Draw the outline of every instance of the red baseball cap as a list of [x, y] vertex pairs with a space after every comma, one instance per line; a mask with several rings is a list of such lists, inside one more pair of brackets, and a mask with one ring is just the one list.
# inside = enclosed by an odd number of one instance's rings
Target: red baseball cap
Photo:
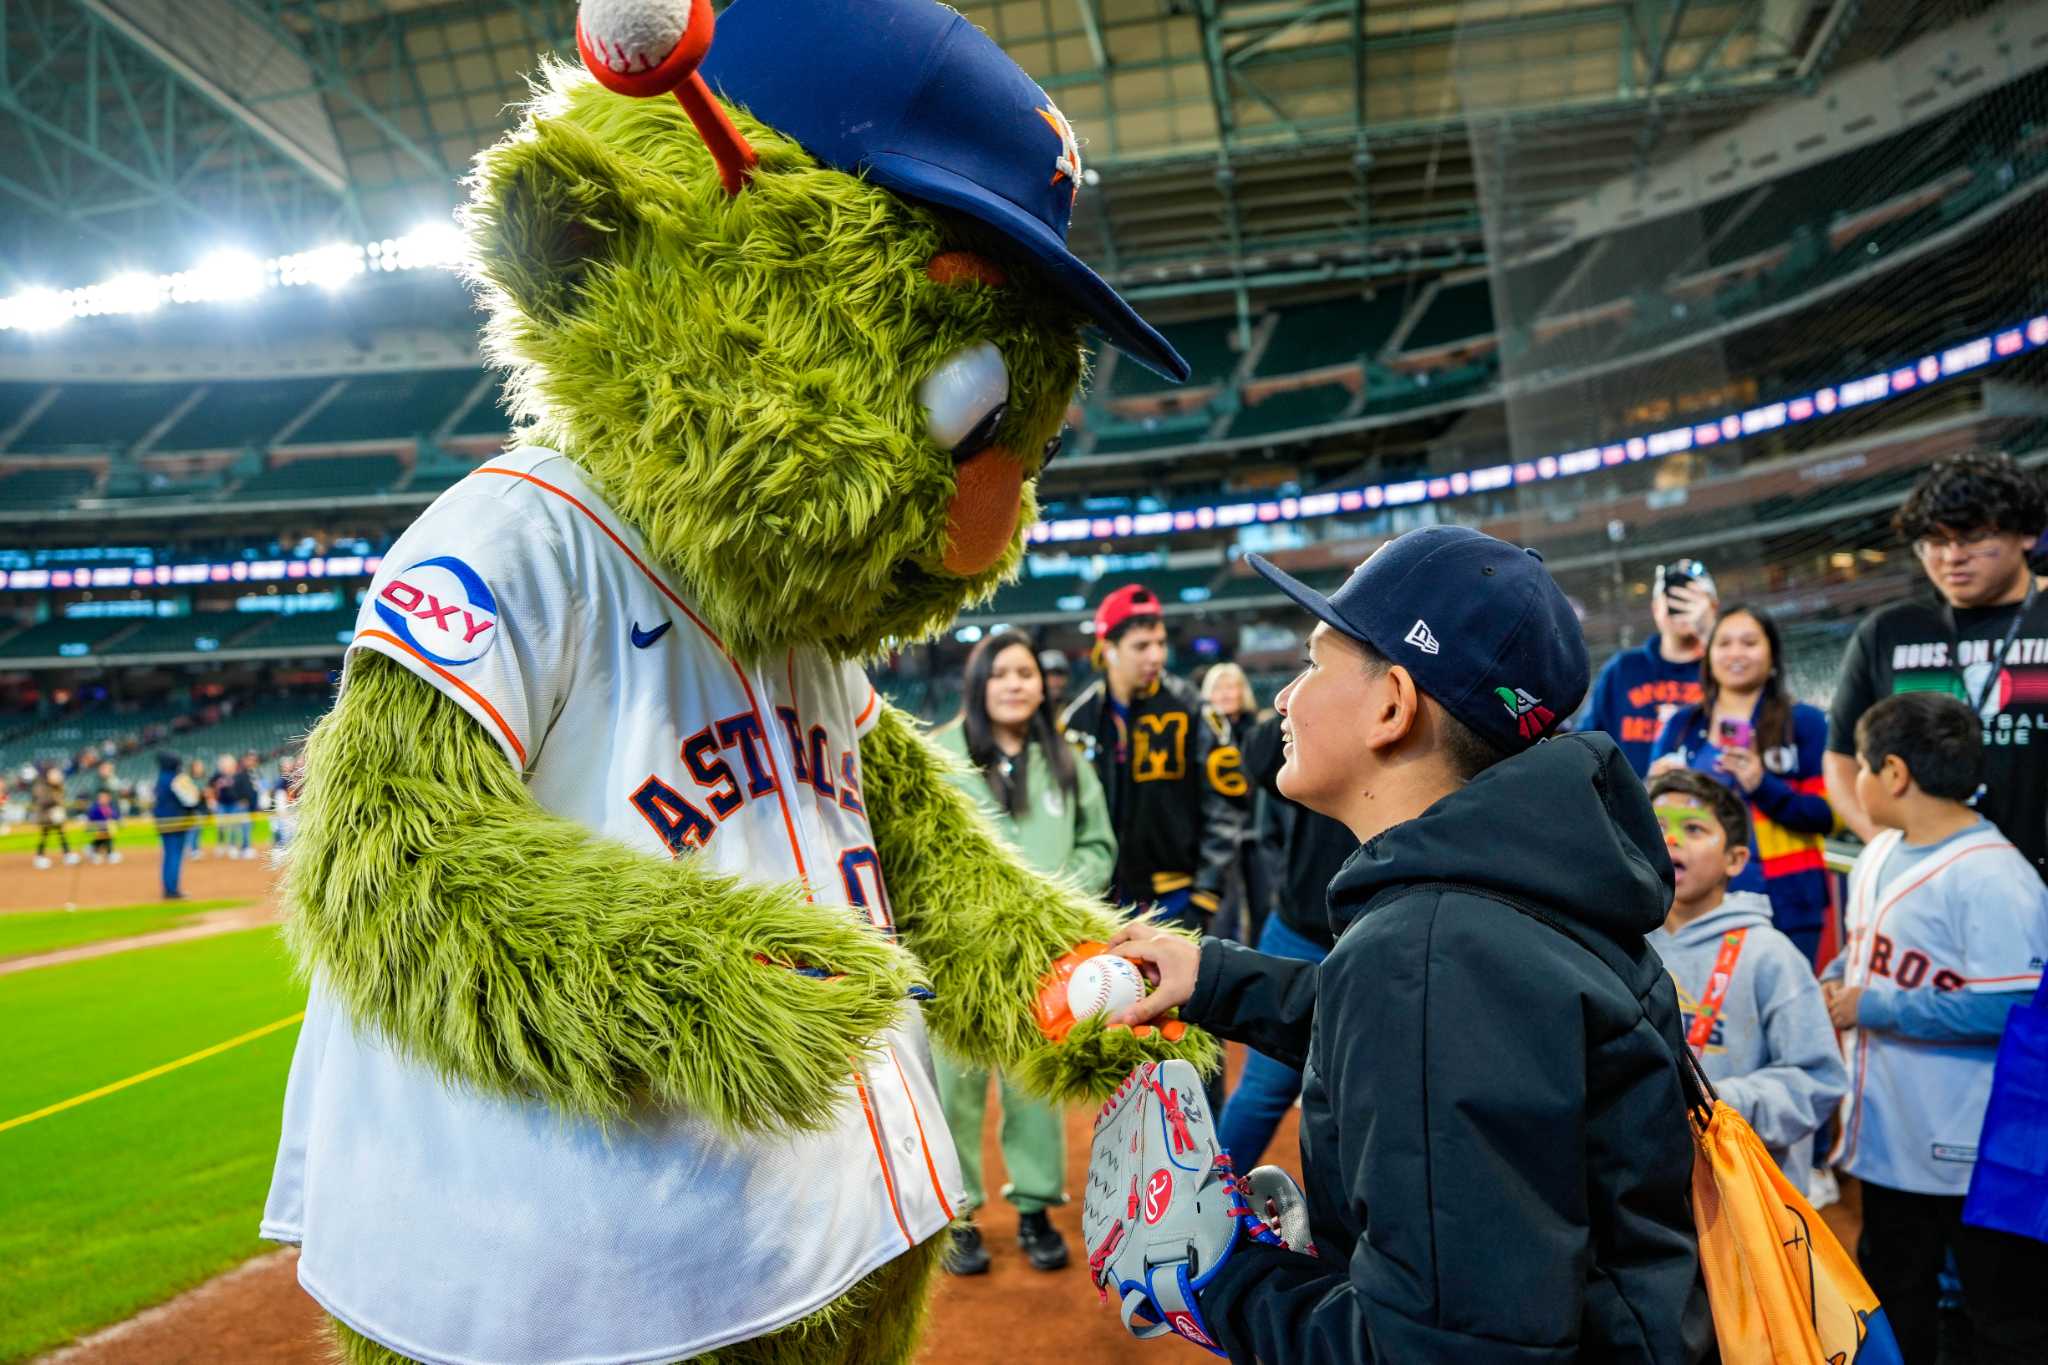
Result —
[[1134, 583], [1118, 588], [1107, 595], [1097, 607], [1094, 618], [1095, 638], [1103, 640], [1134, 616], [1163, 617], [1163, 608], [1157, 596], [1142, 585]]

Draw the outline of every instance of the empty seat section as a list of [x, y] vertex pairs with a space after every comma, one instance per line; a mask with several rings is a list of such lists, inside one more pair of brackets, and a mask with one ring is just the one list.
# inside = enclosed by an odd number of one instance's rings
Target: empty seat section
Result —
[[1088, 453], [1099, 454], [1127, 452], [1194, 444], [1205, 439], [1209, 423], [1206, 418], [1199, 423], [1164, 425], [1109, 432], [1097, 435]]
[[91, 490], [99, 478], [99, 472], [93, 468], [61, 468], [11, 467], [0, 459], [0, 510], [23, 510], [32, 508], [67, 506]]
[[94, 645], [136, 623], [131, 619], [64, 619], [42, 622], [0, 643], [0, 657], [13, 658], [80, 657], [90, 652]]
[[38, 383], [0, 383], [0, 432], [9, 429], [27, 413], [49, 386]]
[[1563, 283], [1570, 277], [1597, 243], [1595, 239], [1578, 242], [1544, 256], [1509, 266], [1500, 277], [1504, 306], [1513, 322], [1524, 322], [1538, 315]]
[[499, 435], [509, 433], [513, 421], [502, 405], [502, 385], [494, 384], [451, 429], [449, 434], [462, 436]]
[[377, 494], [388, 490], [403, 471], [395, 455], [317, 457], [280, 462], [245, 481], [235, 493], [237, 499], [308, 498]]
[[1319, 426], [1341, 418], [1353, 400], [1352, 390], [1345, 385], [1332, 383], [1273, 393], [1257, 404], [1247, 406], [1234, 416], [1227, 434], [1230, 438], [1270, 434]]
[[247, 613], [231, 612], [202, 612], [180, 617], [144, 618], [138, 629], [119, 638], [106, 652], [124, 655], [129, 654], [187, 652], [205, 652], [232, 647], [236, 637], [252, 631], [261, 623], [260, 618]]
[[460, 403], [478, 379], [475, 370], [438, 370], [356, 376], [350, 379], [344, 389], [290, 437], [290, 444], [303, 444], [407, 437], [431, 433]]
[[84, 447], [99, 449], [133, 444], [172, 411], [177, 402], [190, 393], [192, 384], [155, 384], [83, 383], [64, 385], [57, 396], [13, 442], [10, 450], [28, 453]]
[[[1241, 356], [1232, 343], [1237, 328], [1234, 317], [1173, 325], [1160, 330], [1190, 366], [1190, 386], [1201, 386], [1227, 382]], [[1111, 395], [1124, 396], [1152, 393], [1177, 387], [1125, 354], [1118, 358], [1110, 387]]]
[[308, 612], [277, 616], [267, 621], [259, 631], [241, 642], [247, 648], [305, 648], [311, 650], [338, 650], [353, 636], [356, 614], [352, 609], [323, 612]]
[[1002, 588], [988, 607], [973, 613], [977, 615], [1036, 614], [1071, 610], [1077, 613], [1085, 609], [1085, 603], [1073, 605], [1071, 599], [1086, 598], [1087, 587], [1079, 577], [1026, 577]]
[[1660, 287], [1672, 275], [1697, 262], [1705, 238], [1697, 214], [1679, 213], [1627, 228], [1604, 239], [1598, 254], [1579, 278], [1551, 300], [1546, 312], [1555, 317]]
[[1284, 309], [1254, 372], [1260, 376], [1287, 375], [1360, 360], [1376, 353], [1392, 334], [1409, 300], [1401, 288], [1388, 288], [1371, 299], [1352, 297]]
[[1461, 283], [1445, 285], [1439, 289], [1408, 335], [1404, 348], [1409, 351], [1423, 350], [1486, 336], [1495, 328], [1489, 282], [1483, 275]]
[[202, 398], [161, 436], [153, 448], [168, 451], [201, 450], [262, 445], [268, 442], [333, 383], [329, 378], [285, 378], [211, 382]]

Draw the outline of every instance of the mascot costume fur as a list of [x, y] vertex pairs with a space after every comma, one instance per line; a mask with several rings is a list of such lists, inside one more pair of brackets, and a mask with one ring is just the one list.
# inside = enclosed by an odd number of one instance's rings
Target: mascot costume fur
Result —
[[352, 1362], [900, 1361], [909, 1358], [961, 1179], [929, 1074], [925, 1034], [1056, 1099], [1101, 1098], [1139, 1061], [1177, 1056], [1214, 1066], [1214, 1041], [1183, 1028], [1114, 1030], [1062, 1015], [1059, 963], [1115, 929], [1109, 909], [1026, 870], [946, 779], [949, 761], [870, 687], [858, 662], [932, 633], [1015, 570], [1040, 471], [1083, 374], [1082, 325], [1175, 378], [1180, 358], [1063, 244], [1080, 170], [1073, 134], [1045, 94], [970, 23], [933, 0], [738, 0], [712, 32], [705, 0], [590, 0], [578, 43], [598, 79], [551, 68], [518, 131], [480, 157], [467, 216], [493, 359], [507, 368], [525, 441], [449, 490], [403, 535], [370, 584], [337, 705], [313, 730], [287, 884], [288, 934], [313, 988], [291, 1075], [264, 1234], [304, 1245], [299, 1270]]

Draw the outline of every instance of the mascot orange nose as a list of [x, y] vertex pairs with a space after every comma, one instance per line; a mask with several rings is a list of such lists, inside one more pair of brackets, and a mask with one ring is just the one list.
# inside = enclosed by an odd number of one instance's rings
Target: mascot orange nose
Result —
[[948, 542], [941, 562], [948, 572], [965, 577], [985, 571], [999, 560], [1013, 538], [1020, 510], [1024, 463], [1004, 446], [991, 444], [956, 466], [956, 489], [948, 508]]

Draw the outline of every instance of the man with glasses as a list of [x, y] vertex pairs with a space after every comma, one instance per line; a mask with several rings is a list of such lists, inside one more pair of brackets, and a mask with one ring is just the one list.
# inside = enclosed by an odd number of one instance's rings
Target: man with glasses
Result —
[[1878, 832], [1855, 797], [1855, 727], [1864, 712], [1887, 696], [1910, 691], [1939, 691], [1962, 699], [1978, 713], [1983, 727], [1985, 789], [1974, 805], [2048, 877], [2048, 599], [2040, 591], [2027, 559], [2048, 520], [2048, 495], [2038, 477], [2000, 454], [1971, 454], [1936, 464], [1918, 481], [1893, 519], [1895, 528], [1910, 544], [1939, 598], [1898, 603], [1869, 617], [1855, 634], [1840, 670], [1829, 718], [1829, 751], [1823, 760], [1829, 798], [1844, 823], [1867, 841]]

